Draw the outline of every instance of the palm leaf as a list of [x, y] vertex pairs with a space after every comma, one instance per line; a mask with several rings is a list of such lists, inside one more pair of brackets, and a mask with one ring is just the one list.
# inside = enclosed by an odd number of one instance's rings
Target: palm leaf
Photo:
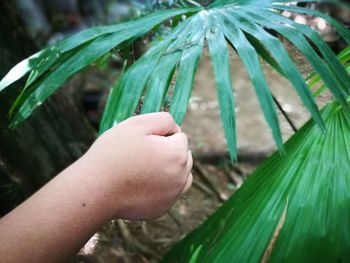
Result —
[[236, 23], [224, 15], [217, 23], [220, 25], [224, 24], [227, 26], [223, 26], [225, 35], [231, 44], [236, 50], [247, 70], [252, 82], [254, 86], [264, 114], [267, 121], [272, 129], [274, 137], [276, 140], [277, 144], [280, 149], [283, 148], [283, 144], [282, 140], [275, 107], [272, 95], [270, 91], [261, 66], [259, 60], [258, 54], [254, 48], [250, 43], [242, 30], [236, 26]]
[[349, 208], [350, 204], [350, 122], [344, 110], [336, 103], [331, 103], [322, 112], [327, 130], [327, 137], [318, 129], [314, 122], [310, 121], [285, 144], [286, 155], [282, 156], [276, 152], [269, 158], [254, 172], [240, 189], [200, 227], [189, 234], [172, 249], [165, 257], [163, 262], [297, 262], [348, 262], [350, 258], [350, 234], [349, 230], [350, 220]]
[[[251, 12], [244, 14], [248, 19], [253, 18], [257, 20], [260, 24], [264, 26], [272, 29], [279, 33], [296, 46], [300, 51], [308, 60], [313, 67], [320, 75], [334, 95], [335, 97], [344, 107], [347, 111], [349, 109], [347, 105], [346, 98], [342, 94], [347, 94], [349, 91], [349, 85], [345, 85], [345, 83], [341, 81], [340, 86], [342, 87], [341, 91], [337, 82], [336, 83], [337, 76], [330, 68], [323, 64], [323, 60], [318, 56], [316, 52], [311, 46], [305, 37], [299, 31], [292, 27], [286, 27], [280, 24], [281, 20], [279, 17], [275, 17], [280, 21], [274, 21], [275, 14], [270, 12], [263, 12], [259, 14], [254, 12], [254, 10]], [[296, 24], [286, 19], [282, 19], [293, 26]], [[328, 61], [329, 65], [333, 65], [333, 61]], [[334, 60], [337, 64], [339, 64], [337, 60]], [[265, 18], [268, 14], [269, 19]]]
[[181, 125], [186, 112], [189, 101], [191, 95], [193, 83], [196, 70], [199, 62], [200, 56], [202, 52], [204, 41], [204, 34], [203, 29], [200, 25], [201, 20], [197, 19], [192, 23], [195, 30], [188, 38], [191, 43], [197, 43], [195, 44], [191, 44], [191, 46], [183, 50], [176, 80], [176, 84], [171, 104], [170, 111], [174, 118], [177, 123]]
[[[349, 47], [342, 51], [338, 56], [339, 61], [344, 65], [346, 69], [348, 74], [350, 74], [350, 45]], [[308, 77], [308, 81], [309, 85], [312, 89], [314, 87], [319, 83], [320, 83], [322, 79], [320, 75], [315, 72]], [[320, 87], [314, 92], [315, 96], [317, 96], [324, 92], [330, 85], [331, 84], [327, 83], [324, 79], [324, 84]]]
[[225, 133], [227, 140], [231, 156], [231, 158], [236, 159], [236, 151], [235, 122], [235, 111], [234, 100], [231, 81], [229, 59], [229, 54], [225, 38], [225, 36], [218, 27], [215, 27], [216, 23], [213, 21], [207, 21], [212, 24], [210, 26], [210, 30], [208, 30], [206, 36], [208, 43], [215, 75], [221, 114], [221, 118], [224, 126]]
[[[239, 55], [251, 79], [265, 117], [278, 147], [282, 150], [282, 140], [276, 112], [272, 97], [260, 64], [259, 55], [290, 81], [318, 125], [323, 128], [323, 123], [313, 97], [304, 79], [280, 40], [271, 34], [267, 29], [272, 30], [284, 36], [301, 51], [319, 73], [337, 100], [346, 108], [345, 98], [350, 92], [348, 85], [350, 78], [336, 56], [314, 30], [304, 25], [298, 24], [279, 14], [283, 9], [322, 17], [332, 25], [346, 41], [350, 41], [350, 32], [341, 24], [330, 17], [313, 10], [289, 5], [296, 2], [318, 2], [320, 1], [258, 0], [216, 0], [206, 7], [193, 7], [155, 12], [141, 19], [117, 25], [97, 27], [82, 32], [40, 52], [21, 63], [8, 73], [0, 83], [0, 91], [15, 81], [30, 73], [23, 91], [10, 111], [14, 113], [13, 124], [16, 126], [31, 115], [35, 109], [60, 87], [69, 77], [112, 51], [141, 37], [164, 21], [182, 15], [187, 15], [187, 19], [179, 24], [161, 41], [153, 44], [149, 51], [129, 68], [116, 83], [112, 89], [104, 112], [100, 130], [101, 133], [134, 114], [142, 96], [145, 95], [141, 112], [146, 113], [160, 110], [169, 91], [169, 85], [172, 79], [176, 81], [174, 93], [170, 110], [177, 122], [181, 124], [186, 111], [192, 88], [194, 77], [205, 40], [208, 42], [215, 74], [222, 120], [231, 157], [236, 158], [236, 141], [234, 99], [229, 67], [227, 44], [231, 45]], [[313, 50], [309, 42], [317, 47], [319, 54]]]

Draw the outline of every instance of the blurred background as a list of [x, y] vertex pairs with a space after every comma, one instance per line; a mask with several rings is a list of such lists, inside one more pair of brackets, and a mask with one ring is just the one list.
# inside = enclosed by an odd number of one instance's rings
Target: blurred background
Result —
[[[117, 220], [104, 227], [102, 231], [94, 236], [76, 258], [76, 262], [156, 262], [167, 249], [184, 235], [199, 224], [241, 186], [246, 178], [260, 162], [275, 150], [274, 141], [260, 110], [259, 105], [245, 70], [236, 54], [231, 50], [232, 79], [237, 103], [237, 127], [239, 155], [239, 162], [234, 164], [229, 161], [224, 134], [221, 124], [214, 80], [209, 55], [205, 48], [200, 62], [188, 111], [183, 128], [188, 135], [195, 160], [193, 186], [186, 198], [181, 199], [169, 213], [160, 219], [150, 222], [132, 222]], [[16, 138], [2, 126], [0, 137], [0, 190], [1, 214], [4, 214], [15, 206], [67, 165], [76, 159], [87, 149], [94, 139], [109, 90], [120, 75], [124, 63], [131, 64], [145, 52], [152, 40], [165, 34], [173, 27], [171, 21], [123, 50], [117, 50], [109, 57], [87, 68], [75, 76], [26, 124], [17, 133]], [[10, 58], [6, 68], [2, 68], [0, 78], [16, 63], [35, 51], [92, 26], [111, 24], [136, 19], [141, 16], [162, 9], [179, 6], [177, 0], [164, 1], [160, 0], [14, 0], [1, 4], [0, 23], [11, 25], [12, 29], [8, 36], [19, 33], [16, 39], [7, 45]], [[288, 138], [310, 118], [289, 82], [272, 70], [267, 64], [263, 66], [271, 89], [281, 106], [280, 119], [284, 139]], [[303, 24], [307, 24], [316, 29], [336, 53], [340, 52], [346, 45], [324, 19], [284, 12], [283, 15]], [[303, 4], [331, 15], [349, 27], [350, 23], [350, 14], [347, 10], [324, 4]], [[311, 73], [312, 69], [302, 56], [286, 41], [284, 42], [305, 77]], [[0, 97], [0, 104], [10, 106], [9, 100]], [[326, 95], [319, 102], [320, 107], [330, 98]], [[32, 156], [18, 155], [18, 148]], [[289, 115], [289, 121], [283, 116], [282, 112]], [[7, 108], [2, 110], [1, 114], [6, 115]], [[12, 148], [8, 145], [22, 144]]]
[[16, 0], [16, 5], [31, 35], [39, 45], [45, 45], [48, 43], [53, 43], [58, 40], [92, 26], [115, 23], [136, 18], [146, 13], [151, 12], [163, 5], [165, 5], [153, 0], [124, 1], [108, 0], [65, 0], [61, 1], [41, 0]]

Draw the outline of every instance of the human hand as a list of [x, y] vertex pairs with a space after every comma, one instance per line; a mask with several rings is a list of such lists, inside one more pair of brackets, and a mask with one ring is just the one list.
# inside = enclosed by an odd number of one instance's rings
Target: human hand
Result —
[[102, 135], [92, 146], [83, 158], [92, 168], [92, 175], [96, 177], [96, 181], [100, 184], [106, 197], [105, 201], [111, 212], [111, 217], [123, 219], [144, 220], [155, 218], [164, 214], [184, 192], [188, 190], [192, 182], [191, 170], [193, 161], [191, 153], [188, 149], [188, 141], [186, 136], [177, 125], [169, 113], [154, 113], [137, 116], [122, 122]]

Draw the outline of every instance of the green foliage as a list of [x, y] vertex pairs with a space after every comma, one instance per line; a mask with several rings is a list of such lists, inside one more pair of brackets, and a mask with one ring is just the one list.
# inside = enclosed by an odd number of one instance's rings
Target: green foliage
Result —
[[[339, 61], [344, 65], [349, 75], [350, 73], [350, 45], [349, 47], [342, 51], [338, 56]], [[313, 73], [308, 79], [309, 86], [312, 88], [319, 84], [321, 81], [322, 80], [320, 75], [316, 73]], [[329, 86], [326, 81], [324, 81], [325, 83], [316, 89], [315, 93], [314, 91], [315, 96], [317, 96], [324, 92], [327, 88], [327, 86]]]
[[338, 103], [331, 103], [322, 112], [327, 130], [327, 136], [315, 125], [314, 121], [310, 121], [285, 144], [286, 156], [275, 153], [269, 158], [255, 171], [238, 191], [201, 226], [192, 232], [173, 248], [164, 258], [164, 262], [288, 262], [350, 262], [350, 234], [349, 230], [350, 220], [349, 208], [350, 204], [350, 171], [349, 167], [350, 159], [350, 122], [347, 115]]
[[235, 129], [235, 113], [234, 100], [232, 92], [231, 75], [229, 61], [229, 54], [226, 43], [225, 39], [225, 35], [217, 28], [213, 28], [207, 32], [207, 38], [215, 75], [221, 114], [222, 121], [224, 126], [226, 136], [229, 148], [231, 155], [231, 157], [236, 158], [236, 156], [232, 153], [235, 153], [236, 146]]
[[[349, 83], [350, 77], [335, 55], [317, 33], [307, 26], [296, 23], [280, 14], [280, 10], [288, 10], [322, 17], [335, 27], [341, 36], [350, 44], [350, 32], [342, 25], [328, 16], [313, 10], [287, 5], [293, 2], [318, 2], [320, 1], [262, 0], [218, 0], [205, 7], [198, 6], [192, 1], [186, 1], [191, 7], [155, 12], [138, 20], [112, 26], [105, 26], [89, 29], [42, 51], [14, 67], [0, 83], [0, 91], [18, 79], [30, 73], [27, 83], [11, 110], [14, 127], [30, 116], [36, 108], [51, 95], [71, 76], [91, 63], [101, 61], [113, 49], [122, 47], [139, 38], [165, 21], [186, 14], [186, 19], [178, 24], [162, 41], [154, 43], [147, 53], [129, 68], [112, 88], [102, 119], [101, 133], [115, 124], [133, 115], [141, 98], [145, 94], [141, 113], [160, 111], [169, 90], [170, 81], [176, 77], [175, 90], [170, 110], [177, 122], [181, 123], [186, 111], [199, 59], [206, 39], [208, 43], [215, 75], [222, 120], [232, 160], [236, 158], [235, 118], [234, 99], [229, 68], [229, 53], [226, 45], [231, 45], [241, 58], [251, 79], [265, 117], [272, 130], [274, 139], [279, 148], [283, 150], [282, 140], [275, 107], [272, 96], [260, 65], [259, 55], [290, 81], [318, 125], [323, 128], [323, 122], [313, 97], [305, 81], [280, 40], [266, 29], [272, 30], [282, 35], [297, 47], [305, 56], [319, 73], [335, 97], [346, 111], [350, 111], [345, 99], [350, 93]], [[319, 51], [320, 55], [311, 48], [312, 43]]]

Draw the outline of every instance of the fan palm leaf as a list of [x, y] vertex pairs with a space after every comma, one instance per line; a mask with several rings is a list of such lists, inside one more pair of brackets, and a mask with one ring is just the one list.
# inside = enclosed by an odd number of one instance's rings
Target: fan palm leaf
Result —
[[[345, 99], [350, 93], [349, 85], [350, 77], [335, 55], [317, 33], [306, 25], [298, 24], [281, 15], [281, 11], [286, 10], [323, 17], [330, 25], [334, 26], [343, 38], [350, 44], [350, 32], [341, 24], [331, 17], [313, 10], [290, 5], [296, 2], [317, 2], [319, 1], [259, 0], [218, 0], [205, 7], [194, 6], [156, 12], [140, 19], [122, 24], [89, 29], [47, 48], [15, 66], [0, 82], [0, 92], [12, 83], [29, 73], [27, 83], [10, 111], [14, 114], [12, 125], [16, 126], [28, 117], [72, 75], [115, 49], [139, 38], [165, 21], [178, 16], [186, 15], [186, 19], [175, 27], [162, 41], [154, 43], [147, 53], [126, 70], [111, 90], [104, 112], [100, 130], [104, 132], [115, 124], [133, 115], [141, 98], [145, 94], [141, 113], [160, 111], [169, 90], [169, 85], [172, 79], [177, 79], [170, 109], [177, 123], [181, 124], [185, 114], [191, 93], [194, 77], [205, 40], [208, 44], [215, 75], [222, 120], [230, 154], [232, 159], [236, 159], [236, 143], [235, 110], [233, 88], [231, 81], [228, 45], [232, 46], [241, 58], [254, 87], [264, 115], [271, 129], [278, 148], [283, 150], [281, 134], [275, 107], [271, 93], [262, 70], [259, 57], [263, 58], [281, 74], [290, 81], [318, 125], [323, 129], [323, 122], [312, 94], [297, 67], [280, 40], [269, 31], [274, 31], [282, 35], [300, 50], [320, 74], [336, 98], [346, 111], [350, 111]], [[311, 44], [317, 47], [319, 53], [314, 51]]]
[[201, 226], [192, 232], [175, 246], [164, 258], [163, 262], [346, 262], [350, 261], [350, 209], [350, 122], [346, 113], [338, 103], [332, 103], [325, 108], [322, 113], [327, 131], [326, 135], [316, 126], [314, 121], [310, 121], [285, 143], [286, 156], [275, 153], [269, 158], [253, 173], [239, 190]]
[[[338, 58], [340, 62], [344, 65], [349, 75], [350, 73], [350, 46], [349, 46], [338, 55]], [[321, 74], [313, 73], [308, 79], [309, 86], [312, 88], [314, 87], [321, 82], [322, 79], [320, 75]], [[315, 92], [314, 91], [315, 96], [317, 96], [326, 90], [329, 85], [325, 80], [324, 83], [324, 84], [317, 88]]]

